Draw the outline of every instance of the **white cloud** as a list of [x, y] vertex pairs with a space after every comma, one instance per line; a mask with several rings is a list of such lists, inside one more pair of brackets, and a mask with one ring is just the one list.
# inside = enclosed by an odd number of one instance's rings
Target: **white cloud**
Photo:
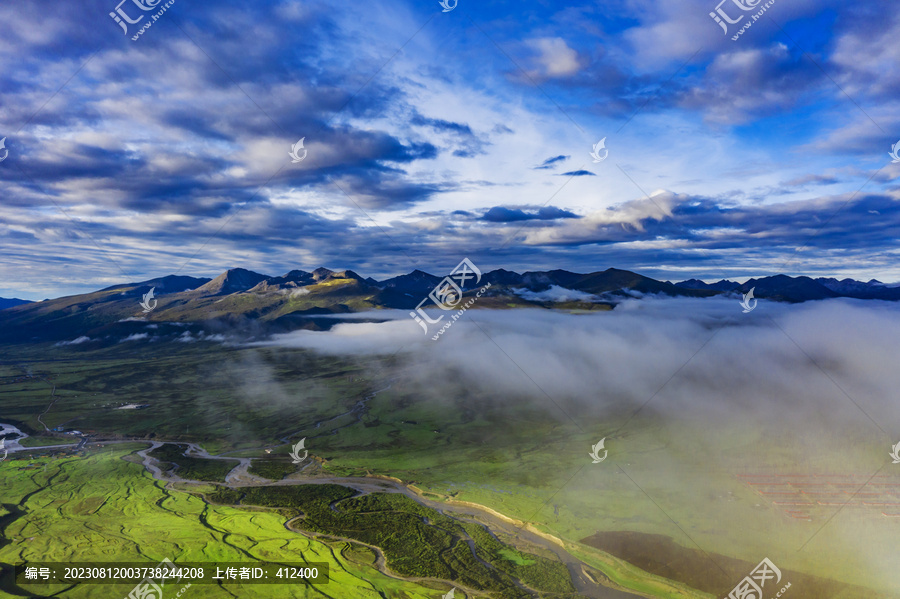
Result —
[[147, 333], [135, 333], [121, 340], [122, 343], [130, 341], [135, 341], [147, 339], [150, 335]]
[[[382, 323], [342, 323], [327, 331], [298, 331], [277, 337], [261, 345], [305, 348], [329, 354], [389, 355], [403, 351], [411, 372], [422, 373], [422, 380], [434, 385], [459, 379], [459, 373], [465, 373], [465, 385], [498, 396], [527, 396], [547, 400], [534, 383], [559, 402], [567, 402], [573, 417], [644, 404], [683, 366], [688, 365], [651, 407], [676, 418], [739, 419], [793, 423], [800, 427], [855, 426], [880, 434], [871, 422], [828, 377], [832, 377], [882, 428], [900, 430], [900, 406], [891, 400], [900, 384], [894, 349], [900, 334], [900, 306], [893, 303], [831, 300], [792, 305], [761, 300], [752, 316], [742, 314], [738, 301], [725, 299], [647, 298], [622, 302], [613, 311], [577, 315], [545, 310], [470, 310], [436, 342], [402, 311], [369, 313], [371, 318], [390, 318]], [[545, 407], [562, 420], [566, 417], [548, 400]]]
[[91, 338], [84, 336], [80, 336], [73, 340], [60, 342], [54, 345], [62, 346], [67, 345], [75, 345], [91, 341]]
[[567, 289], [557, 285], [551, 285], [549, 289], [540, 292], [536, 292], [526, 289], [514, 289], [513, 291], [522, 298], [530, 301], [547, 302], [589, 301], [593, 301], [597, 299], [594, 295], [582, 291]]
[[555, 78], [572, 76], [578, 72], [583, 66], [577, 51], [568, 46], [565, 40], [559, 37], [553, 38], [546, 37], [528, 40], [527, 44], [538, 53], [534, 60], [539, 67], [532, 75], [538, 78]]

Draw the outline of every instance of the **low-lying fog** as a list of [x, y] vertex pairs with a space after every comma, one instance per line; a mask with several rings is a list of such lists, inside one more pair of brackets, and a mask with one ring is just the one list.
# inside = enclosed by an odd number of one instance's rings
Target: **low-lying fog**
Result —
[[[567, 419], [555, 402], [574, 418], [616, 407], [638, 407], [651, 400], [647, 409], [674, 417], [754, 415], [755, 419], [820, 420], [823, 425], [849, 420], [869, 428], [884, 441], [900, 435], [900, 402], [896, 401], [900, 380], [900, 304], [873, 301], [831, 300], [792, 305], [761, 300], [756, 310], [744, 315], [738, 301], [727, 299], [670, 299], [648, 298], [624, 301], [612, 311], [575, 314], [546, 310], [469, 310], [435, 341], [431, 339], [452, 314], [425, 333], [406, 311], [382, 311], [357, 314], [326, 332], [300, 331], [277, 336], [263, 345], [306, 348], [327, 354], [350, 355], [400, 355], [410, 376], [418, 378], [426, 389], [447, 381], [494, 394], [543, 398], [560, 419]], [[363, 318], [388, 319], [380, 323], [358, 322]]]
[[[469, 310], [434, 342], [435, 324], [427, 334], [404, 312], [358, 314], [326, 332], [299, 331], [275, 338], [265, 345], [304, 348], [328, 354], [395, 357], [411, 397], [437, 403], [452, 397], [471, 397], [473, 402], [503, 401], [505, 407], [538, 402], [561, 427], [544, 427], [539, 438], [516, 437], [517, 450], [549, 452], [562, 472], [579, 474], [554, 495], [553, 501], [579, 512], [587, 523], [609, 501], [628, 513], [612, 491], [592, 505], [590, 498], [622, 482], [603, 474], [623, 468], [680, 523], [691, 530], [697, 543], [751, 560], [764, 552], [786, 566], [826, 576], [834, 563], [844, 565], [839, 577], [856, 570], [855, 582], [900, 592], [891, 527], [897, 524], [881, 515], [882, 507], [819, 507], [806, 528], [785, 524], [792, 521], [734, 477], [760, 473], [842, 476], [853, 485], [899, 473], [887, 454], [900, 439], [900, 356], [900, 304], [869, 301], [831, 300], [793, 305], [762, 301], [747, 315], [735, 299], [641, 299], [625, 301], [612, 311], [575, 314], [544, 310]], [[602, 466], [585, 465], [589, 446], [605, 436], [611, 460]], [[746, 546], [740, 534], [723, 533], [744, 525], [764, 531], [765, 546]], [[694, 543], [661, 525], [661, 529], [691, 548]], [[511, 410], [507, 423], [515, 429], [521, 422]], [[884, 492], [880, 485], [867, 490], [867, 496]], [[366, 318], [390, 318], [380, 323], [359, 322]], [[611, 526], [638, 526], [629, 519]], [[636, 493], [630, 500], [640, 503], [644, 496]], [[648, 514], [659, 508], [647, 503]]]

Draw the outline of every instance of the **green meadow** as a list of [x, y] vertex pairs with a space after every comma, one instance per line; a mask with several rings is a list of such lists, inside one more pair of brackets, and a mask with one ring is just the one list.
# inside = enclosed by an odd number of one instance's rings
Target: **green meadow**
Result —
[[[109, 561], [158, 562], [166, 558], [188, 562], [324, 562], [329, 565], [330, 582], [324, 585], [192, 585], [189, 597], [257, 597], [261, 598], [320, 597], [376, 598], [387, 592], [390, 596], [426, 599], [449, 591], [443, 584], [412, 584], [382, 574], [358, 557], [365, 554], [348, 542], [310, 538], [284, 528], [285, 516], [273, 509], [245, 509], [209, 504], [195, 494], [168, 490], [145, 473], [140, 465], [119, 459], [145, 444], [130, 447], [115, 446], [81, 456], [60, 458], [44, 457], [9, 459], [0, 464], [0, 475], [4, 482], [3, 499], [4, 509], [17, 505], [26, 513], [4, 521], [4, 542], [0, 550], [0, 562], [7, 564], [35, 562]], [[134, 585], [79, 585], [66, 589], [62, 586], [31, 589], [35, 593], [73, 598], [124, 598]], [[24, 596], [12, 593], [7, 583], [0, 591], [0, 597]]]

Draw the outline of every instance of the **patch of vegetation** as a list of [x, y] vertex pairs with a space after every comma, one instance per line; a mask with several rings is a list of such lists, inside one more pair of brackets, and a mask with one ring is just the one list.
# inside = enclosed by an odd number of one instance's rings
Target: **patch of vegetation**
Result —
[[287, 459], [258, 459], [253, 461], [247, 473], [275, 481], [283, 479], [284, 477], [297, 471], [298, 466]]
[[462, 522], [460, 524], [476, 543], [481, 558], [533, 588], [559, 593], [570, 593], [574, 591], [568, 571], [564, 564], [537, 555], [527, 554], [512, 550], [501, 542], [482, 526], [472, 523]]
[[160, 461], [177, 466], [174, 474], [184, 479], [217, 482], [224, 482], [228, 473], [238, 465], [238, 460], [213, 460], [190, 457], [183, 455], [187, 448], [187, 445], [180, 445], [166, 444], [148, 453], [148, 455]]
[[[337, 485], [302, 485], [295, 487], [256, 487], [237, 490], [221, 489], [207, 496], [216, 503], [271, 507], [290, 507], [301, 511], [304, 515], [291, 523], [294, 528], [341, 538], [350, 538], [382, 549], [391, 570], [402, 576], [436, 578], [453, 581], [506, 598], [523, 598], [531, 595], [516, 584], [516, 579], [540, 593], [573, 593], [574, 589], [564, 565], [539, 556], [515, 552], [500, 542], [479, 524], [460, 523], [403, 495], [390, 493], [374, 493], [358, 496], [353, 490]], [[506, 559], [511, 553], [520, 556], [520, 564]], [[468, 540], [474, 541], [475, 551], [470, 546]], [[355, 556], [363, 549], [353, 549]]]
[[[195, 344], [130, 342], [124, 355], [118, 342], [111, 348], [77, 346], [56, 347], [51, 344], [18, 345], [14, 349], [0, 344], [0, 353], [23, 364], [0, 367], [0, 421], [16, 425], [24, 432], [38, 437], [44, 429], [37, 416], [50, 428], [62, 426], [113, 438], [152, 438], [201, 443], [210, 453], [265, 445], [352, 407], [370, 386], [370, 382], [350, 380], [360, 375], [359, 364], [302, 350], [242, 349], [207, 343], [200, 350]], [[149, 333], [176, 337], [184, 332], [183, 328], [163, 323]], [[129, 403], [151, 405], [141, 410], [116, 409]], [[143, 333], [146, 325], [141, 325], [128, 333]]]
[[375, 564], [378, 556], [373, 550], [367, 547], [353, 543], [347, 543], [341, 553], [346, 558], [357, 562], [371, 565]]
[[73, 444], [77, 444], [79, 440], [78, 438], [67, 438], [44, 436], [35, 437], [34, 435], [26, 438], [19, 440], [19, 444], [24, 447], [37, 447], [63, 445]]
[[243, 490], [219, 487], [217, 489], [213, 490], [206, 495], [207, 499], [212, 502], [223, 505], [236, 505], [240, 503], [245, 494]]
[[[303, 561], [328, 563], [330, 582], [315, 591], [300, 584], [247, 585], [232, 581], [217, 585], [194, 585], [183, 595], [192, 599], [313, 599], [331, 596], [343, 599], [377, 599], [382, 596], [409, 599], [435, 599], [434, 587], [386, 577], [363, 560], [345, 559], [332, 543], [305, 537], [284, 528], [285, 516], [276, 511], [238, 509], [207, 504], [194, 495], [170, 490], [149, 478], [141, 466], [120, 459], [142, 445], [124, 450], [119, 446], [85, 456], [46, 456], [34, 458], [34, 467], [26, 468], [11, 458], [0, 463], [0, 479], [3, 483], [0, 512], [0, 564], [48, 562], [117, 561], [136, 562], [152, 567], [165, 557], [180, 562], [244, 562], [252, 566], [261, 561], [284, 563]], [[16, 585], [8, 576], [0, 576], [0, 598], [55, 596], [67, 599], [121, 598], [127, 596], [135, 585]]]
[[503, 549], [498, 552], [506, 559], [514, 562], [519, 565], [530, 565], [536, 562], [529, 560], [516, 551], [505, 549]]

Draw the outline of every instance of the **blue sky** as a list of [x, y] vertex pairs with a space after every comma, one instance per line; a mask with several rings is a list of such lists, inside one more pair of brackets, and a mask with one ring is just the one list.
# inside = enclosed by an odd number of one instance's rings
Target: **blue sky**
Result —
[[[686, 0], [571, 3], [462, 0], [446, 14], [437, 1], [360, 3], [175, 1], [135, 42], [131, 38], [165, 2], [128, 0], [120, 8], [134, 20], [127, 36], [111, 17], [116, 0], [77, 3], [26, 1], [0, 5], [0, 133], [10, 154], [0, 164], [0, 296], [40, 299], [171, 274], [213, 276], [236, 265], [273, 275], [323, 266], [380, 278], [420, 269], [440, 274], [467, 256], [480, 267], [522, 271], [561, 268], [587, 273], [616, 266], [665, 280], [739, 278], [780, 273], [898, 281], [899, 166], [887, 154], [900, 137], [900, 7], [893, 3], [777, 0], [736, 41], [731, 38], [766, 2], [727, 0], [721, 10], [740, 21], [725, 34], [710, 16], [717, 2]], [[294, 165], [287, 152], [303, 137], [308, 158]], [[609, 157], [595, 164], [589, 152], [604, 137]]]

